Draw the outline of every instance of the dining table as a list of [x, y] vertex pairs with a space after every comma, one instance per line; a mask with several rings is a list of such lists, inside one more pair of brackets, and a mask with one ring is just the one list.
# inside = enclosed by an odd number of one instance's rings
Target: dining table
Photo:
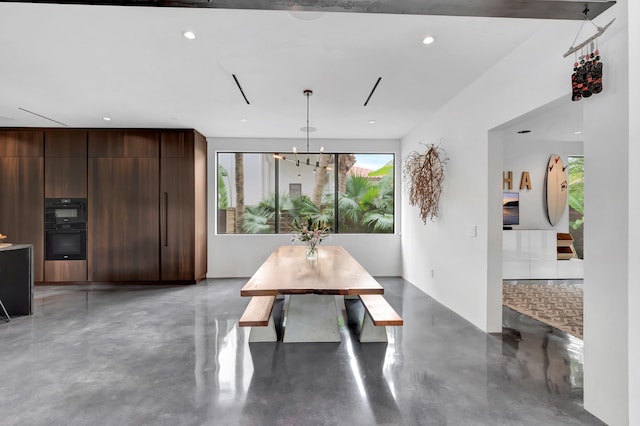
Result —
[[275, 249], [242, 288], [240, 293], [243, 297], [266, 296], [285, 296], [282, 320], [283, 342], [337, 342], [341, 340], [339, 327], [341, 315], [338, 305], [340, 297], [357, 297], [361, 295], [384, 295], [384, 289], [343, 247], [335, 245], [319, 246], [317, 258], [310, 260], [306, 256], [306, 247], [302, 245], [283, 245]]

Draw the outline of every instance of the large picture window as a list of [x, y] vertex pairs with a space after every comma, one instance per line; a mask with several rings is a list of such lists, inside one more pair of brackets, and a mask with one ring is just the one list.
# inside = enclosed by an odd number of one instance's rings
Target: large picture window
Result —
[[291, 233], [293, 221], [310, 219], [326, 223], [334, 233], [394, 233], [394, 154], [311, 154], [309, 161], [292, 153], [287, 154], [259, 153], [217, 153], [217, 233], [222, 234], [262, 234]]

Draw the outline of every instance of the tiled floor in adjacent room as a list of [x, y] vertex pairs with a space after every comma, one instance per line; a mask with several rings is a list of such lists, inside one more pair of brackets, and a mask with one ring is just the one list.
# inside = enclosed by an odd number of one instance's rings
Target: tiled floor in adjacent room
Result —
[[503, 304], [516, 311], [559, 329], [579, 339], [583, 339], [583, 279], [552, 279], [543, 280], [503, 280]]
[[246, 279], [208, 280], [196, 286], [173, 287], [105, 286], [36, 287], [35, 315], [0, 324], [0, 425], [427, 425], [602, 425], [582, 408], [582, 342], [505, 308], [503, 335], [487, 335], [400, 278], [380, 278], [387, 299], [404, 318], [405, 326], [389, 329], [389, 344], [359, 344], [353, 324], [342, 318], [342, 343], [247, 343], [248, 330], [236, 325], [248, 301], [238, 295]]

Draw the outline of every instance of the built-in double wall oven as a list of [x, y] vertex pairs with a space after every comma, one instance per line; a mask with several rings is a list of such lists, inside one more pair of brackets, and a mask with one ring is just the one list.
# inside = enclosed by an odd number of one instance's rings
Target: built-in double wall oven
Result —
[[86, 260], [87, 200], [83, 198], [47, 198], [45, 201], [45, 260]]

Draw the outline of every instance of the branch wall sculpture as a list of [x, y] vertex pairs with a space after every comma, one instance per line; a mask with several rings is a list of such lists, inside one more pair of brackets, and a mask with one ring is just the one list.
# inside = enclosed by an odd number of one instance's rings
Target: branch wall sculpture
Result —
[[427, 146], [427, 152], [423, 154], [413, 151], [406, 156], [404, 161], [403, 176], [408, 183], [409, 205], [420, 207], [420, 216], [424, 224], [429, 219], [433, 220], [438, 216], [439, 210], [439, 201], [442, 190], [444, 178], [444, 166], [448, 159], [443, 149], [432, 144]]

